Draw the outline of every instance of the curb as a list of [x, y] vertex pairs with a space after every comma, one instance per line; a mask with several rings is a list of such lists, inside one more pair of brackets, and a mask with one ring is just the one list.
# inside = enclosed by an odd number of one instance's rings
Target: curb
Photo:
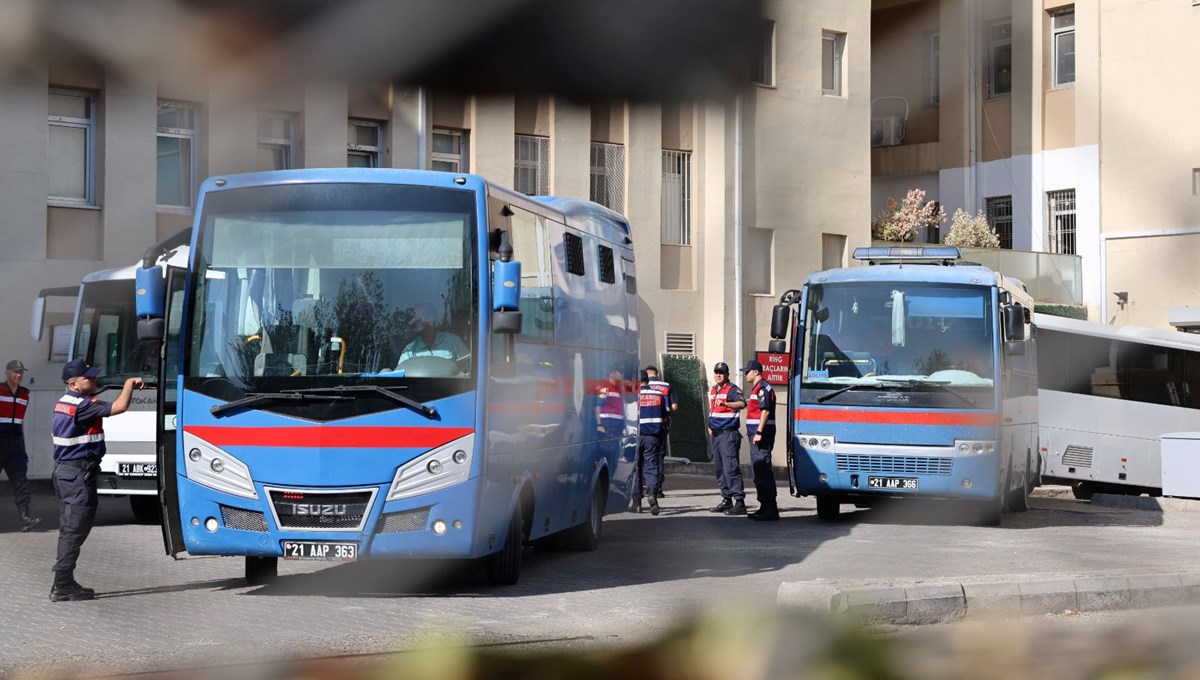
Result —
[[1200, 500], [1183, 498], [1138, 496], [1098, 493], [1093, 495], [1090, 503], [1097, 506], [1143, 510], [1162, 512], [1170, 511], [1175, 512], [1200, 512]]
[[846, 615], [867, 623], [918, 625], [1002, 616], [1031, 616], [1066, 612], [1095, 612], [1175, 606], [1200, 603], [1200, 571], [1171, 574], [1142, 574], [986, 582], [939, 582], [897, 586], [872, 586], [842, 587], [826, 581], [784, 582], [778, 589], [777, 604], [782, 607], [800, 608], [838, 615]]

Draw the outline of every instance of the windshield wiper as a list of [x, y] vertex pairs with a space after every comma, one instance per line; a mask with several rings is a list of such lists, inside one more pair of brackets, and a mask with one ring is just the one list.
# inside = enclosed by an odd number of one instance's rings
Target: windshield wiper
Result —
[[885, 377], [876, 377], [878, 381], [885, 383], [900, 385], [914, 389], [920, 386], [929, 386], [936, 387], [956, 397], [972, 407], [978, 407], [974, 400], [960, 392], [948, 386], [948, 382], [940, 381], [919, 380], [908, 378], [896, 378], [892, 379]]
[[862, 383], [853, 383], [827, 393], [815, 399], [818, 403], [822, 403], [831, 399], [848, 391], [863, 387], [871, 387], [875, 386]]
[[[407, 388], [402, 386], [398, 387], [388, 388], [376, 385], [340, 385], [338, 386], [287, 390], [283, 391], [288, 394], [299, 394], [313, 395], [327, 393], [333, 393], [337, 395], [354, 392], [371, 392], [385, 397], [410, 408], [430, 419], [438, 418], [438, 411], [436, 407], [430, 406], [400, 394], [397, 390]], [[351, 399], [355, 397], [342, 396], [337, 398]]]
[[212, 406], [209, 411], [215, 416], [232, 409], [248, 406], [252, 404], [270, 401], [294, 401], [298, 402], [310, 400], [335, 401], [349, 400], [353, 397], [310, 395], [301, 394], [290, 391], [285, 392], [265, 393], [248, 393], [245, 397], [222, 404]]

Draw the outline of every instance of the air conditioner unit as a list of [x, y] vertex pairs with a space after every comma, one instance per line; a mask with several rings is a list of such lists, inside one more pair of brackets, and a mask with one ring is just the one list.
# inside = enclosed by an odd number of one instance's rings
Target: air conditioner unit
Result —
[[871, 119], [871, 147], [879, 147], [894, 146], [899, 144], [903, 141], [904, 129], [904, 120], [899, 116], [885, 116]]

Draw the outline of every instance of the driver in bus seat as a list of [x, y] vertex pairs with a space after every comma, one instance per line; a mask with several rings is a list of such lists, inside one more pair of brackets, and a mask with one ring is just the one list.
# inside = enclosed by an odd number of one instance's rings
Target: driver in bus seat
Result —
[[414, 307], [414, 324], [419, 334], [403, 348], [399, 358], [397, 368], [409, 359], [421, 356], [434, 356], [457, 361], [469, 356], [469, 350], [465, 343], [456, 334], [439, 329], [439, 316], [434, 306], [428, 303], [421, 303]]

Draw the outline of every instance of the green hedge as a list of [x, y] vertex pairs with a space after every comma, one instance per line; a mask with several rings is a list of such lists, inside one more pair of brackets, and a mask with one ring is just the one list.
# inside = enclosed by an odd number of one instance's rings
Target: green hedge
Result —
[[1052, 304], [1035, 304], [1035, 313], [1071, 318], [1079, 320], [1088, 320], [1087, 308], [1083, 306], [1074, 305]]
[[672, 415], [668, 446], [669, 456], [689, 459], [694, 462], [711, 460], [707, 439], [706, 418], [708, 384], [704, 367], [699, 358], [693, 355], [662, 354], [660, 366], [663, 378], [670, 383], [679, 407]]

